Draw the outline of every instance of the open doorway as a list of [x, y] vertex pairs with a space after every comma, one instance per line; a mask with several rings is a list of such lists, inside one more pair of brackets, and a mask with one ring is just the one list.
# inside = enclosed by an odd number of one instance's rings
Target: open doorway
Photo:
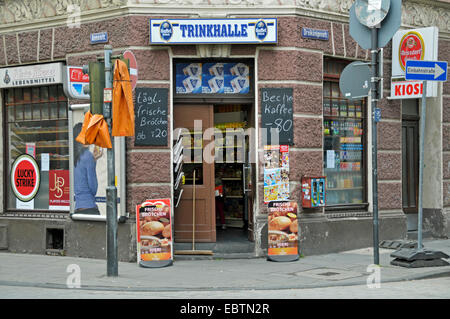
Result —
[[[251, 154], [250, 147], [254, 141], [254, 115], [253, 104], [176, 104], [174, 108], [174, 129], [184, 128], [183, 138], [184, 156], [183, 170], [185, 178], [185, 182], [180, 202], [175, 211], [174, 228], [175, 243], [179, 249], [183, 249], [182, 243], [191, 243], [194, 237], [199, 249], [209, 249], [218, 254], [229, 253], [250, 253], [254, 252], [253, 219], [253, 206], [256, 182], [255, 169], [255, 161], [250, 159]], [[195, 126], [195, 122], [201, 122], [200, 126]], [[195, 219], [193, 217], [194, 207], [195, 205]], [[195, 185], [193, 174], [195, 170]], [[209, 154], [213, 155], [212, 161]]]
[[229, 104], [225, 105], [214, 105], [215, 149], [215, 192], [216, 226], [217, 241], [218, 245], [224, 244], [229, 246], [236, 245], [236, 250], [241, 250], [252, 245], [248, 243], [253, 241], [253, 210], [252, 172], [252, 164], [250, 158], [251, 129], [254, 125], [252, 109], [252, 105], [246, 104]]

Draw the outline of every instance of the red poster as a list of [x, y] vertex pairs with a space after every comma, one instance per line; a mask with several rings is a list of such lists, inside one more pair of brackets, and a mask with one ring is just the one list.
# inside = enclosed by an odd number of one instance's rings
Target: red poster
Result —
[[54, 210], [70, 210], [70, 195], [69, 174], [69, 170], [49, 170], [49, 209]]
[[69, 68], [69, 74], [71, 83], [72, 82], [80, 82], [89, 83], [89, 75], [87, 74], [83, 74], [83, 72], [81, 68]]
[[156, 199], [146, 201], [136, 207], [137, 240], [138, 258], [139, 264], [145, 267], [161, 267], [171, 264], [172, 258], [172, 241], [171, 218], [171, 208], [170, 199]]

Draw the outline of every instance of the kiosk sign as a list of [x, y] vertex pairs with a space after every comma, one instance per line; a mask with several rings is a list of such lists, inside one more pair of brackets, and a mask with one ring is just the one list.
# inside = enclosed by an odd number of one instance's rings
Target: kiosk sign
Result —
[[32, 200], [38, 192], [40, 184], [40, 174], [39, 167], [37, 163], [33, 157], [27, 154], [23, 154], [18, 157], [14, 162], [12, 166], [11, 173], [11, 186], [14, 193], [17, 198], [23, 202], [27, 202]]
[[277, 18], [229, 18], [227, 19], [150, 19], [150, 44], [204, 44], [208, 43], [220, 44], [237, 43], [258, 44], [277, 43]]

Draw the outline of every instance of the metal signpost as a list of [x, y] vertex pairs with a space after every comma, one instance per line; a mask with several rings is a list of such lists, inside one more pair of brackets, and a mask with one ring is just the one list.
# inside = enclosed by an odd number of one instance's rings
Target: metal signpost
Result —
[[114, 138], [111, 134], [112, 108], [112, 95], [110, 99], [107, 98], [108, 92], [112, 93], [112, 65], [111, 60], [112, 50], [112, 46], [105, 44], [104, 51], [105, 82], [103, 113], [107, 122], [111, 138], [112, 148], [107, 150], [107, 177], [108, 183], [106, 191], [107, 217], [107, 276], [118, 276], [118, 252], [117, 235], [118, 231], [117, 214], [117, 189], [115, 184]]
[[414, 60], [407, 60], [405, 67], [405, 80], [423, 80], [423, 91], [422, 96], [420, 124], [419, 163], [419, 180], [418, 209], [418, 241], [416, 249], [401, 249], [391, 254], [391, 257], [396, 257], [390, 264], [414, 268], [418, 267], [437, 266], [444, 266], [449, 264], [440, 258], [448, 258], [450, 257], [440, 251], [425, 250], [422, 241], [423, 202], [423, 179], [424, 157], [424, 144], [426, 113], [427, 81], [447, 81], [447, 62]]
[[117, 199], [117, 189], [115, 181], [115, 167], [114, 138], [111, 133], [112, 127], [113, 70], [113, 64], [115, 59], [122, 59], [129, 67], [129, 61], [123, 57], [123, 55], [112, 56], [112, 45], [104, 45], [104, 58], [99, 57], [96, 59], [103, 62], [90, 62], [88, 66], [83, 66], [83, 73], [89, 74], [89, 86], [85, 93], [90, 95], [90, 109], [93, 114], [102, 114], [107, 122], [112, 148], [107, 148], [107, 174], [106, 201], [106, 232], [107, 276], [118, 276], [118, 222]]
[[[382, 74], [378, 74], [379, 66], [379, 52], [391, 39], [400, 26], [401, 22], [401, 0], [356, 0], [350, 9], [350, 34], [357, 43], [364, 49], [370, 49], [371, 55], [370, 69], [371, 73], [369, 77], [363, 80], [367, 83], [370, 82], [372, 123], [372, 177], [373, 199], [373, 236], [374, 264], [379, 264], [379, 246], [378, 230], [379, 226], [378, 213], [378, 199], [377, 146], [377, 123], [381, 116], [377, 104], [378, 99], [382, 96], [382, 88], [379, 84]], [[348, 98], [356, 98], [357, 94], [350, 94]]]

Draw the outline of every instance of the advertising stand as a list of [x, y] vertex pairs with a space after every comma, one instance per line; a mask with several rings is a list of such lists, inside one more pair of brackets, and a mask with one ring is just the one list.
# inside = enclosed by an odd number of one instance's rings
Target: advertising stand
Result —
[[269, 211], [268, 218], [268, 254], [267, 259], [271, 261], [285, 262], [290, 261], [295, 261], [299, 259], [298, 246], [298, 237], [299, 231], [297, 213], [298, 215], [298, 206], [296, 201], [271, 201], [268, 206]]
[[136, 206], [137, 245], [137, 259], [140, 266], [148, 268], [158, 268], [173, 265], [173, 249], [171, 217], [171, 206], [170, 199], [155, 199], [153, 200], [148, 200]]

